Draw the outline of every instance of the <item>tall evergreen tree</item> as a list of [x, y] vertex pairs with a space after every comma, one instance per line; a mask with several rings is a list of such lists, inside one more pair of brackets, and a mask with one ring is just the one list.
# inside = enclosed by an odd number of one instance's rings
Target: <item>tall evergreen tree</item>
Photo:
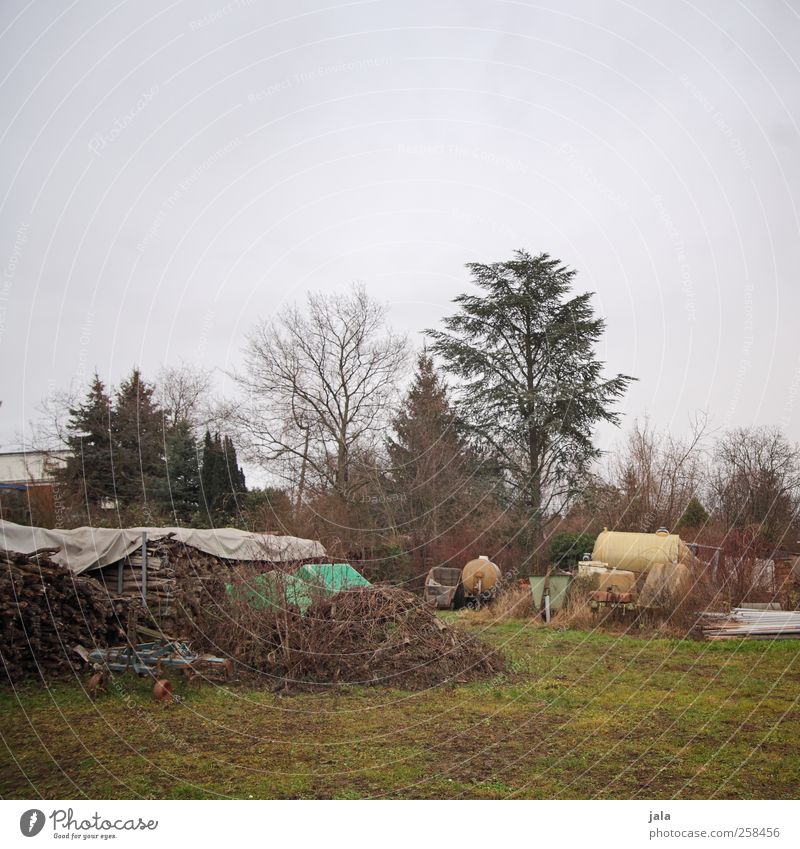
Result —
[[232, 440], [227, 434], [224, 438], [222, 448], [225, 461], [225, 469], [227, 476], [227, 488], [234, 497], [247, 492], [244, 471], [238, 464], [237, 454]]
[[219, 494], [219, 454], [215, 446], [215, 442], [207, 428], [203, 442], [201, 472], [200, 476], [203, 511], [206, 517], [210, 519], [216, 514]]
[[189, 522], [194, 518], [200, 508], [201, 498], [200, 468], [198, 456], [198, 449], [190, 423], [185, 419], [180, 419], [166, 440], [166, 474], [155, 486], [154, 493], [160, 507], [165, 513], [174, 515], [177, 521], [182, 523]]
[[228, 521], [236, 514], [237, 496], [246, 492], [244, 472], [238, 465], [235, 448], [229, 436], [221, 438], [219, 432], [213, 435], [207, 430], [204, 438], [201, 477], [202, 498], [206, 514], [211, 521], [218, 522]]
[[619, 414], [612, 409], [633, 378], [621, 374], [608, 379], [603, 377], [603, 363], [597, 359], [595, 348], [605, 328], [604, 320], [595, 316], [590, 292], [570, 297], [575, 272], [545, 254], [534, 256], [519, 250], [510, 261], [488, 264], [468, 264], [474, 283], [483, 290], [480, 294], [462, 294], [455, 299], [460, 311], [445, 319], [445, 330], [429, 331], [435, 342], [432, 350], [444, 359], [447, 370], [460, 381], [461, 409], [475, 436], [494, 452], [517, 499], [528, 517], [528, 541], [534, 548], [541, 540], [544, 516], [559, 508], [578, 491], [590, 464], [599, 454], [592, 441], [594, 427], [601, 421], [617, 423]]
[[139, 368], [134, 368], [130, 375], [120, 386], [116, 394], [111, 420], [111, 428], [113, 451], [113, 473], [116, 497], [123, 506], [147, 500], [150, 490], [164, 474], [164, 419], [162, 411], [158, 408], [153, 399], [154, 388], [143, 380]]
[[413, 382], [393, 423], [394, 435], [387, 440], [391, 484], [396, 498], [391, 501], [399, 529], [411, 535], [414, 547], [424, 564], [430, 545], [455, 524], [470, 508], [478, 462], [468, 445], [463, 426], [450, 403], [447, 390], [426, 351], [419, 356]]
[[114, 498], [111, 438], [111, 400], [101, 379], [95, 374], [84, 402], [69, 410], [70, 419], [67, 425], [67, 445], [71, 452], [64, 468], [59, 474], [60, 481], [73, 493], [80, 494], [89, 505], [98, 506], [105, 499]]

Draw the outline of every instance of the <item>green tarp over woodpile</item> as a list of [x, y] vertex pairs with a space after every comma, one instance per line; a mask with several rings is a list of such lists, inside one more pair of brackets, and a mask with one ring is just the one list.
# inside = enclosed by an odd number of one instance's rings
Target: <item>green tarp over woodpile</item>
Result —
[[305, 582], [311, 590], [320, 589], [330, 594], [334, 594], [343, 590], [360, 587], [371, 586], [370, 582], [349, 564], [345, 563], [337, 564], [306, 564], [298, 569], [293, 575]]
[[[288, 605], [293, 605], [304, 611], [309, 607], [312, 601], [312, 597], [305, 582], [289, 574], [273, 570], [256, 576], [248, 581], [247, 585], [243, 585], [238, 588], [239, 597], [247, 600], [251, 606], [257, 609], [264, 609], [270, 607], [283, 608]], [[234, 594], [234, 586], [227, 585], [226, 589], [229, 594]]]
[[[348, 564], [306, 564], [292, 574], [281, 572], [276, 570], [263, 573], [249, 580], [248, 584], [240, 587], [238, 591], [256, 610], [271, 607], [283, 608], [287, 605], [293, 605], [304, 611], [310, 606], [313, 600], [321, 595], [329, 596], [344, 590], [372, 585], [358, 571]], [[226, 589], [229, 594], [234, 594], [234, 585], [227, 585]]]

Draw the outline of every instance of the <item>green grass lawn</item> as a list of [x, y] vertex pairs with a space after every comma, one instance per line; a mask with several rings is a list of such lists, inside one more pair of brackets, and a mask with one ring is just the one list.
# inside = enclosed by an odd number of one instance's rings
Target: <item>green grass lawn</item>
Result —
[[116, 690], [91, 702], [77, 683], [0, 690], [0, 727], [4, 744], [0, 761], [1, 797], [304, 798], [420, 797], [425, 798], [796, 798], [800, 784], [800, 642], [701, 642], [637, 638], [539, 628], [518, 621], [474, 630], [507, 653], [510, 671], [492, 681], [414, 692], [377, 687], [342, 687], [327, 693], [302, 693], [286, 696], [236, 686], [178, 685], [185, 703], [167, 708], [151, 702], [148, 685], [132, 676], [119, 676]]

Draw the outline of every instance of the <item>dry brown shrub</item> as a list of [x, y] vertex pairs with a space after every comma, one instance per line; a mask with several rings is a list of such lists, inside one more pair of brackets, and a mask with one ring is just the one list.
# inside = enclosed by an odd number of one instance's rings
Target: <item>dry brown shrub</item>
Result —
[[444, 624], [421, 598], [399, 589], [373, 586], [343, 591], [333, 596], [316, 598], [304, 614], [290, 604], [254, 609], [244, 598], [233, 596], [205, 616], [200, 636], [206, 648], [233, 659], [238, 674], [267, 681], [273, 687], [293, 688], [329, 686], [336, 683], [379, 684], [417, 689], [478, 679], [500, 672], [504, 666], [501, 654], [456, 626]]

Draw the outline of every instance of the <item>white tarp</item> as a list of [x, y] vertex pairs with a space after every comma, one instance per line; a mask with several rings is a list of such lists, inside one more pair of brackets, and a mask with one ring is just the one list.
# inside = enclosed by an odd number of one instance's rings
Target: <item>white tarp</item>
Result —
[[278, 562], [323, 558], [327, 555], [320, 542], [296, 537], [252, 533], [232, 528], [210, 529], [166, 528], [161, 527], [118, 529], [83, 527], [70, 530], [35, 528], [0, 520], [0, 548], [25, 554], [44, 548], [58, 548], [51, 560], [67, 567], [77, 574], [114, 563], [141, 548], [143, 531], [147, 533], [148, 540], [154, 541], [169, 536], [191, 547], [220, 558], [242, 561], [264, 560]]

